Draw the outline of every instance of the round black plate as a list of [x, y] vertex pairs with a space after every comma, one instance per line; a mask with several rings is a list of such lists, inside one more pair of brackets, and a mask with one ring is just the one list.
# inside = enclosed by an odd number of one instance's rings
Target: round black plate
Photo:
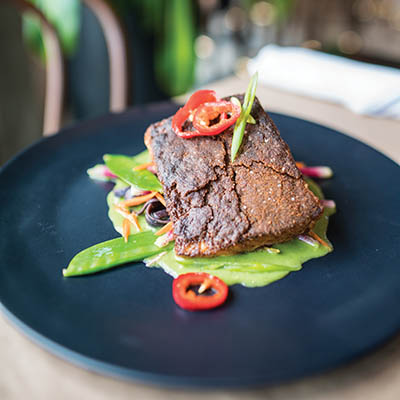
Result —
[[111, 115], [64, 130], [61, 134], [37, 143], [5, 166], [0, 174], [0, 300], [7, 315], [40, 344], [64, 358], [99, 372], [161, 384], [187, 386], [238, 386], [275, 383], [322, 371], [348, 361], [379, 344], [400, 329], [400, 276], [399, 271], [400, 245], [400, 168], [387, 158], [369, 147], [342, 134], [312, 123], [277, 114], [272, 116], [296, 158], [312, 165], [330, 165], [335, 172], [334, 178], [321, 184], [327, 197], [336, 200], [338, 211], [331, 221], [328, 234], [336, 248], [331, 255], [306, 263], [304, 269], [266, 287], [251, 289], [236, 285], [232, 287], [229, 300], [222, 308], [207, 312], [190, 313], [179, 309], [173, 301], [171, 293], [172, 279], [161, 270], [145, 268], [140, 262], [92, 276], [66, 279], [62, 277], [62, 270], [76, 253], [89, 246], [117, 236], [108, 219], [104, 186], [88, 180], [86, 169], [101, 161], [104, 153], [134, 154], [144, 149], [143, 134], [149, 124], [173, 113], [177, 109], [172, 103], [137, 108], [120, 115]]

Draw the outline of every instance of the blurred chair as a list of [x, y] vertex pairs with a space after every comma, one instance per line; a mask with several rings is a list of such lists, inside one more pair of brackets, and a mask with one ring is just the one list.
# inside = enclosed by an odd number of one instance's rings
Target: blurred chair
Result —
[[102, 0], [83, 0], [83, 2], [93, 13], [97, 17], [104, 34], [109, 58], [110, 82], [110, 112], [119, 112], [125, 109], [127, 105], [127, 91], [128, 87], [127, 68], [127, 48], [122, 28], [118, 18], [106, 1]]
[[56, 32], [53, 26], [39, 9], [25, 0], [8, 0], [8, 2], [18, 7], [21, 12], [29, 12], [36, 16], [40, 21], [42, 27], [43, 37], [46, 53], [46, 85], [44, 105], [43, 128], [43, 135], [47, 136], [59, 131], [62, 114], [64, 87], [64, 76], [63, 59], [61, 45]]
[[[25, 0], [6, 0], [10, 3], [16, 6], [22, 12], [29, 12], [35, 15], [39, 20], [41, 24], [46, 55], [46, 85], [44, 105], [43, 130], [43, 135], [48, 136], [54, 134], [59, 130], [61, 125], [63, 105], [65, 76], [64, 71], [64, 63], [61, 45], [56, 31], [53, 26], [40, 10], [29, 2]], [[117, 17], [109, 5], [103, 0], [81, 0], [93, 13], [98, 19], [105, 38], [109, 58], [110, 82], [110, 98], [109, 103], [111, 112], [119, 112], [125, 109], [127, 105], [127, 62], [126, 57], [127, 53], [125, 40], [122, 28]]]

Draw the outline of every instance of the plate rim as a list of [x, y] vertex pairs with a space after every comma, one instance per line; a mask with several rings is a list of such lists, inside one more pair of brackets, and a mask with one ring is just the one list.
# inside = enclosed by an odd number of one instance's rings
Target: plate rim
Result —
[[143, 384], [152, 387], [187, 390], [193, 389], [206, 391], [224, 389], [237, 389], [241, 390], [273, 387], [298, 381], [305, 378], [311, 378], [332, 372], [340, 367], [344, 368], [361, 361], [361, 358], [386, 346], [396, 337], [399, 332], [397, 328], [382, 340], [378, 340], [366, 347], [329, 365], [310, 372], [308, 371], [294, 375], [290, 378], [268, 379], [263, 375], [238, 379], [234, 378], [218, 378], [214, 379], [194, 376], [190, 377], [154, 373], [118, 366], [109, 362], [98, 360], [75, 351], [47, 337], [34, 329], [12, 313], [0, 301], [0, 310], [5, 320], [29, 341], [33, 344], [38, 346], [47, 353], [86, 371], [98, 374], [102, 377], [114, 378], [120, 381], [136, 384]]

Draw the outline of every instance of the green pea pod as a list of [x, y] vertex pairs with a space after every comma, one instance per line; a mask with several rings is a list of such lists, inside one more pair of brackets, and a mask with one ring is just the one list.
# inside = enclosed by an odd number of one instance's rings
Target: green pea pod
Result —
[[97, 244], [86, 249], [74, 256], [67, 268], [63, 270], [63, 275], [67, 277], [91, 274], [117, 266], [130, 262], [138, 261], [150, 256], [155, 255], [161, 252], [170, 250], [173, 246], [173, 242], [161, 248], [155, 245], [156, 237], [153, 232], [142, 232], [130, 236], [126, 244], [123, 238], [114, 239]]
[[246, 92], [241, 113], [238, 119], [235, 124], [232, 140], [231, 151], [231, 161], [233, 162], [238, 152], [243, 139], [244, 134], [246, 125], [248, 121], [253, 104], [255, 96], [258, 78], [258, 73], [256, 72], [252, 77], [250, 83]]
[[150, 162], [151, 160], [150, 155], [148, 150], [145, 150], [140, 153], [132, 157], [130, 157], [133, 162], [137, 164], [135, 165], [139, 165]]
[[121, 155], [114, 155], [106, 154], [103, 158], [106, 164], [110, 171], [129, 184], [134, 186], [142, 190], [162, 192], [162, 186], [160, 182], [154, 174], [147, 170], [133, 171], [133, 168], [139, 164], [130, 157]]

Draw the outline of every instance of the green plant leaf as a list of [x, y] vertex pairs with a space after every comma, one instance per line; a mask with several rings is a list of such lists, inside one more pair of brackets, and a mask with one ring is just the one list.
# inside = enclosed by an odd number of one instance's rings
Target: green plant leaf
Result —
[[30, 13], [25, 13], [22, 18], [22, 27], [23, 37], [26, 43], [39, 58], [43, 61], [45, 60], [45, 49], [42, 36], [40, 23], [38, 19], [34, 15]]
[[163, 30], [160, 34], [158, 39], [159, 45], [156, 51], [155, 60], [156, 76], [160, 85], [168, 94], [172, 96], [184, 93], [192, 86], [194, 79], [195, 56], [194, 52], [195, 26], [193, 2], [186, 0], [170, 0], [165, 4], [164, 13]]
[[277, 10], [277, 14], [279, 21], [283, 21], [287, 19], [291, 11], [294, 4], [294, 0], [274, 0], [274, 4], [275, 4]]
[[[34, 5], [42, 11], [43, 13], [54, 26], [59, 36], [64, 52], [68, 55], [72, 54], [76, 47], [78, 40], [80, 25], [80, 0], [28, 0]], [[32, 48], [36, 52], [44, 58], [44, 48], [40, 23], [37, 18], [30, 13], [26, 13], [23, 18], [23, 33], [27, 42]]]

